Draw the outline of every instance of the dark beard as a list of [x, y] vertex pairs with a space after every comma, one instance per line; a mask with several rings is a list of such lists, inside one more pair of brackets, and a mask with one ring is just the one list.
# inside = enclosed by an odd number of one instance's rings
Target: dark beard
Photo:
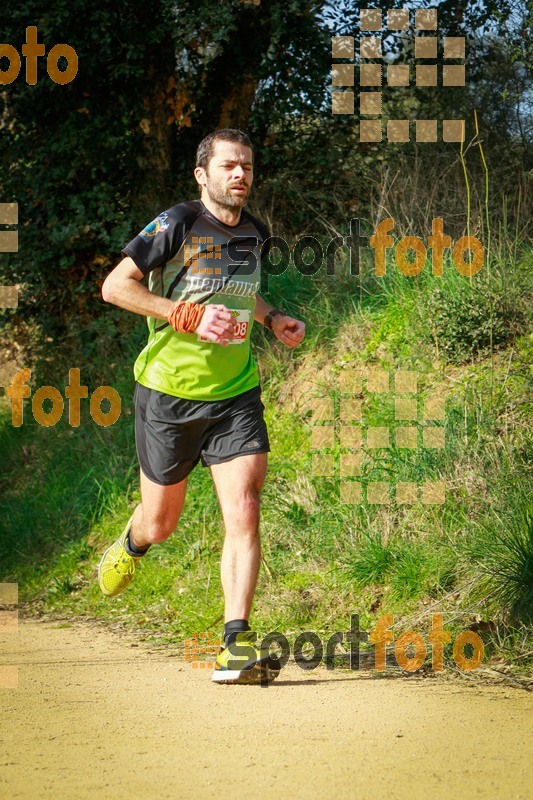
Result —
[[248, 202], [248, 195], [237, 203], [235, 198], [230, 191], [226, 192], [220, 190], [208, 179], [208, 181], [206, 189], [211, 201], [216, 204], [221, 208], [235, 212], [243, 208]]

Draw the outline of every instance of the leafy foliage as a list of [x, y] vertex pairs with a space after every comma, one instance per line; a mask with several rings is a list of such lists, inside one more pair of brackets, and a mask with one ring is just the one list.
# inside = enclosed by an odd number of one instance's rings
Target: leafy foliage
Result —
[[487, 576], [488, 584], [497, 594], [497, 599], [512, 617], [533, 622], [533, 513], [530, 500], [526, 493], [521, 494], [519, 486], [508, 488], [508, 497], [504, 509], [497, 512], [480, 527], [480, 538], [471, 545], [471, 554], [480, 564]]
[[80, 66], [74, 81], [63, 86], [54, 83], [46, 74], [46, 60], [38, 60], [38, 79], [36, 85], [26, 85], [22, 73], [1, 95], [3, 127], [0, 141], [1, 175], [4, 198], [19, 202], [20, 254], [10, 259], [11, 279], [24, 285], [22, 313], [34, 315], [50, 327], [83, 313], [89, 303], [95, 308], [98, 282], [117, 258], [121, 248], [136, 229], [135, 207], [149, 204], [140, 187], [151, 185], [159, 193], [168, 178], [164, 169], [154, 171], [153, 143], [140, 127], [148, 102], [166, 69], [168, 77], [173, 71], [172, 17], [166, 0], [151, 4], [151, 13], [138, 1], [119, 6], [108, 1], [96, 5], [80, 1], [55, 3], [53, 8], [39, 0], [4, 9], [2, 33], [20, 52], [27, 24], [37, 24], [39, 40], [45, 43], [47, 52], [57, 42], [66, 42], [77, 51]]
[[460, 290], [454, 291], [440, 287], [436, 288], [429, 297], [429, 309], [435, 335], [438, 340], [440, 349], [450, 361], [459, 362], [472, 357], [489, 353], [493, 349], [500, 348], [512, 342], [516, 336], [525, 330], [526, 317], [518, 298], [502, 292], [495, 295], [493, 288], [487, 280], [479, 280], [471, 284], [465, 280]]
[[[4, 5], [0, 18], [3, 40], [21, 49], [27, 25], [36, 25], [47, 50], [61, 41], [74, 46], [79, 58], [79, 73], [71, 83], [60, 87], [47, 77], [45, 58], [39, 58], [37, 85], [27, 85], [22, 75], [1, 91], [0, 181], [4, 200], [16, 200], [20, 207], [20, 253], [4, 259], [7, 266], [5, 280], [23, 285], [21, 318], [35, 317], [50, 330], [64, 330], [72, 316], [87, 317], [100, 313], [99, 283], [118, 259], [121, 247], [158, 211], [196, 191], [191, 168], [197, 143], [209, 130], [227, 125], [246, 128], [255, 142], [257, 170], [255, 210], [289, 234], [346, 227], [350, 217], [381, 213], [385, 189], [399, 180], [387, 176], [420, 171], [418, 152], [414, 142], [400, 149], [358, 142], [356, 117], [330, 114], [330, 34], [358, 35], [359, 3], [349, 0], [337, 5], [320, 0], [261, 0], [260, 4], [235, 0], [156, 0], [122, 3], [60, 0], [51, 7], [42, 0], [30, 0], [23, 4]], [[481, 129], [497, 158], [498, 192], [516, 184], [516, 165], [526, 173], [532, 153], [523, 134], [528, 104], [513, 119], [509, 116], [528, 77], [527, 38], [503, 35], [525, 30], [509, 2], [474, 4], [462, 11], [450, 0], [439, 4], [440, 30], [456, 35], [480, 30], [487, 43], [471, 39], [474, 62], [472, 94], [416, 89], [412, 97], [384, 97], [385, 108], [394, 114], [436, 116], [459, 110], [468, 118], [480, 86], [483, 90], [483, 108], [504, 106], [489, 99], [504, 92], [506, 113], [487, 112]], [[433, 147], [423, 174], [427, 185], [449, 186], [453, 175], [463, 180], [459, 164], [432, 179], [428, 171], [440, 154], [449, 164], [450, 148], [442, 143]], [[505, 70], [488, 69], [496, 53]], [[397, 56], [408, 61], [413, 57], [408, 48]], [[464, 219], [463, 212], [455, 210], [452, 216]], [[411, 223], [419, 213], [410, 209]]]

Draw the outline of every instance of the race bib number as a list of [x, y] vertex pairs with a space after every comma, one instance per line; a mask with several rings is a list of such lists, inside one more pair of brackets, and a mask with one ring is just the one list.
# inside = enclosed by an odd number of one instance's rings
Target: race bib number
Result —
[[[237, 345], [244, 343], [247, 336], [251, 313], [250, 309], [228, 309], [232, 315], [236, 323], [236, 327], [234, 331], [234, 339], [228, 343], [230, 344]], [[209, 341], [209, 340], [198, 335], [198, 340], [203, 341]]]
[[234, 337], [230, 344], [242, 344], [246, 338], [250, 319], [251, 311], [248, 309], [243, 309], [235, 310], [229, 309], [229, 310], [237, 324], [234, 333]]

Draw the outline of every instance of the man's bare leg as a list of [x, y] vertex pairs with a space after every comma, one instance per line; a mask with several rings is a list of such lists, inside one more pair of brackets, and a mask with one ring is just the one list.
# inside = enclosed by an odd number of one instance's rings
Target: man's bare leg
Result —
[[225, 621], [240, 619], [248, 620], [251, 610], [260, 562], [260, 538], [259, 534], [260, 496], [267, 470], [267, 453], [245, 455], [210, 467], [218, 496], [226, 531], [221, 563], [221, 575], [225, 601]]
[[175, 529], [183, 509], [186, 494], [187, 478], [176, 484], [165, 486], [153, 482], [141, 471], [140, 485], [142, 502], [135, 508], [130, 535], [134, 545], [139, 548], [166, 540]]
[[116, 596], [129, 586], [134, 576], [136, 562], [146, 551], [151, 544], [164, 541], [175, 529], [184, 504], [187, 480], [168, 486], [161, 486], [148, 479], [141, 470], [141, 493], [142, 501], [135, 509], [131, 525], [125, 529], [118, 539], [103, 553], [98, 569], [98, 583], [103, 594], [107, 596]]

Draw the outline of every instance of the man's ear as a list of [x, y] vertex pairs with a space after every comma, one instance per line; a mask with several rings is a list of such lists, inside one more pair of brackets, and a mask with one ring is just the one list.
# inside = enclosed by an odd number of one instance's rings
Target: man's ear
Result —
[[205, 168], [199, 167], [194, 168], [194, 176], [196, 180], [200, 187], [205, 187], [207, 184], [207, 177]]

